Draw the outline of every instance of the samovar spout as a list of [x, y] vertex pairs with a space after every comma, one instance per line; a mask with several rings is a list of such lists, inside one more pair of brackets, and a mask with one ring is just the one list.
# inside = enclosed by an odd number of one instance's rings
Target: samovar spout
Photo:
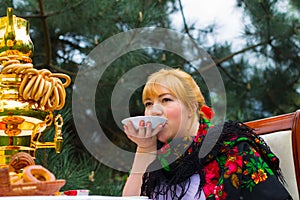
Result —
[[[5, 17], [1, 17], [0, 20], [0, 57], [3, 56], [14, 55], [18, 55], [30, 57], [33, 55], [34, 46], [29, 35], [29, 22], [25, 19], [17, 17], [13, 14], [13, 9], [11, 8], [7, 8], [7, 16]], [[23, 60], [26, 61], [27, 63], [27, 60]]]
[[63, 119], [61, 115], [60, 114], [56, 116], [54, 124], [55, 126], [55, 132], [54, 139], [55, 149], [56, 153], [60, 153], [62, 149], [63, 140], [62, 133]]
[[4, 40], [7, 47], [11, 47], [14, 46], [16, 39], [16, 35], [14, 27], [13, 13], [13, 9], [12, 8], [8, 8], [7, 11], [7, 19], [6, 30], [4, 36]]

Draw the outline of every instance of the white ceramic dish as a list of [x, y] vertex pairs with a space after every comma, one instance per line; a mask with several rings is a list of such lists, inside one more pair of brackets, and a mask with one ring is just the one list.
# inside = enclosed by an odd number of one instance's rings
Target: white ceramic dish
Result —
[[167, 122], [167, 119], [163, 117], [157, 116], [137, 116], [135, 117], [130, 117], [122, 120], [122, 123], [125, 125], [127, 125], [129, 121], [132, 121], [133, 124], [136, 129], [138, 129], [140, 121], [143, 120], [145, 121], [145, 125], [147, 122], [151, 122], [151, 125], [152, 129], [153, 129], [159, 125], [159, 124], [163, 124]]

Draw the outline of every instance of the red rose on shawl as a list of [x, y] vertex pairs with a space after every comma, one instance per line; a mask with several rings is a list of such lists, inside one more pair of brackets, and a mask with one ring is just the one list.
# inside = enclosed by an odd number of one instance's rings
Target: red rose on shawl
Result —
[[203, 139], [203, 135], [205, 135], [207, 131], [206, 130], [202, 130], [202, 131], [197, 133], [197, 134], [194, 138], [194, 142], [197, 143], [201, 143]]
[[227, 195], [224, 191], [224, 185], [217, 185], [219, 186], [215, 186], [213, 193], [215, 197], [216, 200], [225, 200]]
[[203, 190], [206, 196], [207, 197], [212, 194], [214, 194], [215, 188], [219, 180], [220, 176], [219, 170], [219, 166], [216, 160], [214, 160], [207, 164], [204, 169], [205, 179], [205, 185], [203, 186]]
[[234, 147], [231, 151], [227, 158], [226, 162], [224, 166], [228, 168], [227, 169], [226, 174], [230, 175], [231, 173], [235, 173], [242, 167], [243, 163], [243, 157], [238, 155], [238, 151], [237, 147]]
[[216, 160], [211, 161], [210, 163], [205, 166], [204, 171], [205, 175], [205, 179], [206, 183], [212, 182], [211, 181], [214, 179], [218, 180], [220, 178], [219, 167], [219, 166]]
[[226, 174], [230, 174], [235, 173], [242, 167], [243, 160], [242, 156], [233, 155], [229, 155], [227, 161], [226, 159], [225, 167], [229, 168], [228, 169], [226, 172]]

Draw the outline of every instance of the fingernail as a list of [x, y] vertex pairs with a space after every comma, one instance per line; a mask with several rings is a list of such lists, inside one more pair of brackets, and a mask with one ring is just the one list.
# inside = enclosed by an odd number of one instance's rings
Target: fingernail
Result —
[[141, 126], [145, 126], [145, 124], [144, 120], [141, 120], [139, 124]]

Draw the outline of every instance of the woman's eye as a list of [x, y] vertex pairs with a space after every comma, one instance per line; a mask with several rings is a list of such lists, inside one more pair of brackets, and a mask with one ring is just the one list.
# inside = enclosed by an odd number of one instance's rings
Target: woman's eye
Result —
[[150, 102], [145, 102], [144, 105], [146, 107], [151, 106], [153, 104]]
[[168, 102], [173, 100], [170, 98], [164, 98], [163, 97], [162, 102]]

